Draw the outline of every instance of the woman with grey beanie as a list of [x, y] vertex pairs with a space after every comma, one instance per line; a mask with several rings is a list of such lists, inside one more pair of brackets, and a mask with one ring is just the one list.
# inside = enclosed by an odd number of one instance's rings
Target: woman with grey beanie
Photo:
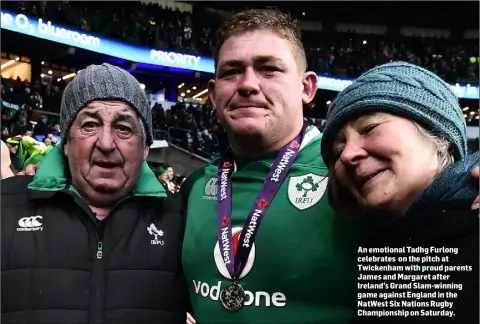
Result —
[[[466, 126], [458, 100], [447, 84], [436, 75], [420, 67], [402, 62], [394, 62], [377, 67], [365, 73], [338, 95], [329, 110], [322, 139], [321, 154], [330, 171], [328, 193], [331, 204], [338, 213], [365, 216], [367, 229], [362, 248], [389, 248], [392, 253], [408, 247], [423, 247], [433, 256], [441, 248], [451, 248], [458, 252], [451, 255], [445, 265], [465, 267], [466, 271], [451, 272], [447, 283], [462, 284], [462, 288], [448, 309], [451, 313], [436, 307], [435, 298], [442, 301], [441, 294], [433, 296], [434, 290], [425, 288], [424, 292], [433, 294], [421, 305], [430, 316], [409, 316], [407, 323], [478, 323], [479, 283], [479, 227], [478, 210], [471, 210], [471, 204], [478, 195], [478, 182], [471, 178], [471, 172], [478, 164], [480, 153], [467, 155], [467, 145]], [[367, 312], [374, 309], [359, 309], [355, 322], [360, 323], [395, 323], [405, 321], [405, 318], [388, 316], [369, 317]], [[399, 304], [391, 303], [385, 309], [392, 312], [406, 310]], [[392, 294], [402, 300], [419, 302], [412, 297]], [[424, 282], [430, 284], [438, 283], [431, 279]], [[393, 284], [389, 292], [396, 293]], [[409, 283], [402, 280], [395, 283]]]

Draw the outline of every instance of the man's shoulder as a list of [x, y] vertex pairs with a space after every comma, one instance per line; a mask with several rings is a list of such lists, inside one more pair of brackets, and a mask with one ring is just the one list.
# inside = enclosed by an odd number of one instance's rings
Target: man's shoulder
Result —
[[28, 185], [33, 180], [33, 176], [15, 176], [5, 179], [1, 180], [1, 199], [2, 210], [7, 214], [16, 214], [16, 212], [12, 212], [12, 208], [15, 210], [22, 210], [26, 208], [31, 197], [29, 193]]
[[215, 168], [220, 158], [216, 158], [199, 168], [193, 171], [186, 179], [182, 185], [180, 190], [180, 194], [185, 198], [189, 198], [188, 197], [195, 183], [206, 175], [206, 169], [209, 168]]
[[326, 165], [320, 153], [321, 149], [321, 145], [322, 133], [320, 133], [316, 127], [310, 133], [310, 137], [307, 143], [302, 146], [300, 153], [294, 163], [297, 166], [301, 166], [302, 168], [311, 169], [312, 171], [319, 172], [323, 175], [327, 174], [328, 172]]
[[33, 180], [33, 176], [29, 176], [25, 175], [26, 176], [15, 176], [5, 179], [1, 180], [1, 196], [7, 196], [25, 194], [28, 192], [28, 186]]

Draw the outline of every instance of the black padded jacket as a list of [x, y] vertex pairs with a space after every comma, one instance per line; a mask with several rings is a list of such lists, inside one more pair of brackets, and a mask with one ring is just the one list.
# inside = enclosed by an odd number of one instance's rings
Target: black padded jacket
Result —
[[1, 317], [2, 323], [181, 323], [185, 323], [188, 300], [181, 262], [181, 252], [185, 222], [177, 208], [171, 207], [162, 187], [147, 166], [143, 166], [134, 192], [116, 205], [106, 219], [99, 223], [89, 207], [63, 178], [63, 164], [57, 153], [52, 151], [43, 161], [35, 177], [19, 176], [2, 180], [1, 246], [2, 252], [2, 302]]

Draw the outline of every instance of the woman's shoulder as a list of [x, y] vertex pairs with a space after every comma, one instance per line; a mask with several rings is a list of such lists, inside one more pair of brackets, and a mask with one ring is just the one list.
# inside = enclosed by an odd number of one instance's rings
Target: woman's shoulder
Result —
[[464, 214], [478, 214], [478, 210], [476, 211], [472, 210], [471, 207], [478, 192], [476, 192], [476, 195], [468, 195], [468, 197], [464, 197], [456, 199], [442, 200], [437, 201], [416, 206], [416, 208], [411, 210], [411, 212], [407, 217], [421, 216], [426, 217], [431, 216], [436, 214], [441, 215]]
[[413, 235], [417, 235], [422, 237], [427, 240], [430, 239], [439, 242], [453, 240], [457, 238], [465, 238], [470, 236], [474, 239], [478, 239], [479, 227], [479, 210], [471, 210], [473, 199], [452, 199], [454, 200], [440, 201], [435, 204], [427, 205], [415, 210], [415, 213], [408, 215], [402, 227]]
[[423, 204], [406, 215], [380, 227], [372, 228], [369, 232], [369, 241], [372, 240], [374, 245], [380, 242], [387, 242], [394, 245], [415, 244], [421, 245], [433, 243], [442, 244], [453, 243], [456, 239], [469, 237], [474, 240], [478, 239], [479, 227], [478, 209], [472, 211], [471, 206], [474, 199], [454, 199], [452, 200], [442, 201], [432, 204]]
[[449, 167], [439, 174], [429, 186], [412, 205], [411, 211], [415, 211], [419, 208], [429, 208], [434, 207], [439, 204], [445, 204], [451, 206], [462, 206], [463, 200], [470, 200], [472, 204], [479, 191], [479, 185], [478, 180], [473, 178], [471, 174], [472, 170], [479, 164], [480, 153], [475, 153], [467, 156], [462, 160], [457, 162]]

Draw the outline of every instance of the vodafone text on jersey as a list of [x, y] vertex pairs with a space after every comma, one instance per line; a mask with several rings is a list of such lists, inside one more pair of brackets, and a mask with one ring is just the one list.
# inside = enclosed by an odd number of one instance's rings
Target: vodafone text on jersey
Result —
[[[266, 307], [285, 307], [286, 305], [287, 299], [285, 294], [281, 292], [275, 292], [271, 293], [263, 291], [256, 291], [254, 292], [245, 290], [245, 306]], [[210, 285], [208, 283], [196, 280], [193, 280], [194, 289], [196, 294], [205, 298], [209, 298], [214, 301], [219, 301], [220, 292], [224, 286], [228, 285], [230, 282], [225, 282], [223, 286], [221, 281], [219, 281]], [[214, 260], [219, 273], [224, 277], [231, 280], [231, 277], [227, 269], [223, 260], [223, 254], [217, 240], [214, 250]], [[241, 279], [245, 277], [253, 268], [255, 261], [256, 247], [254, 242], [244, 268], [238, 279]], [[232, 229], [234, 257], [236, 254], [242, 228], [240, 227], [234, 227]]]

